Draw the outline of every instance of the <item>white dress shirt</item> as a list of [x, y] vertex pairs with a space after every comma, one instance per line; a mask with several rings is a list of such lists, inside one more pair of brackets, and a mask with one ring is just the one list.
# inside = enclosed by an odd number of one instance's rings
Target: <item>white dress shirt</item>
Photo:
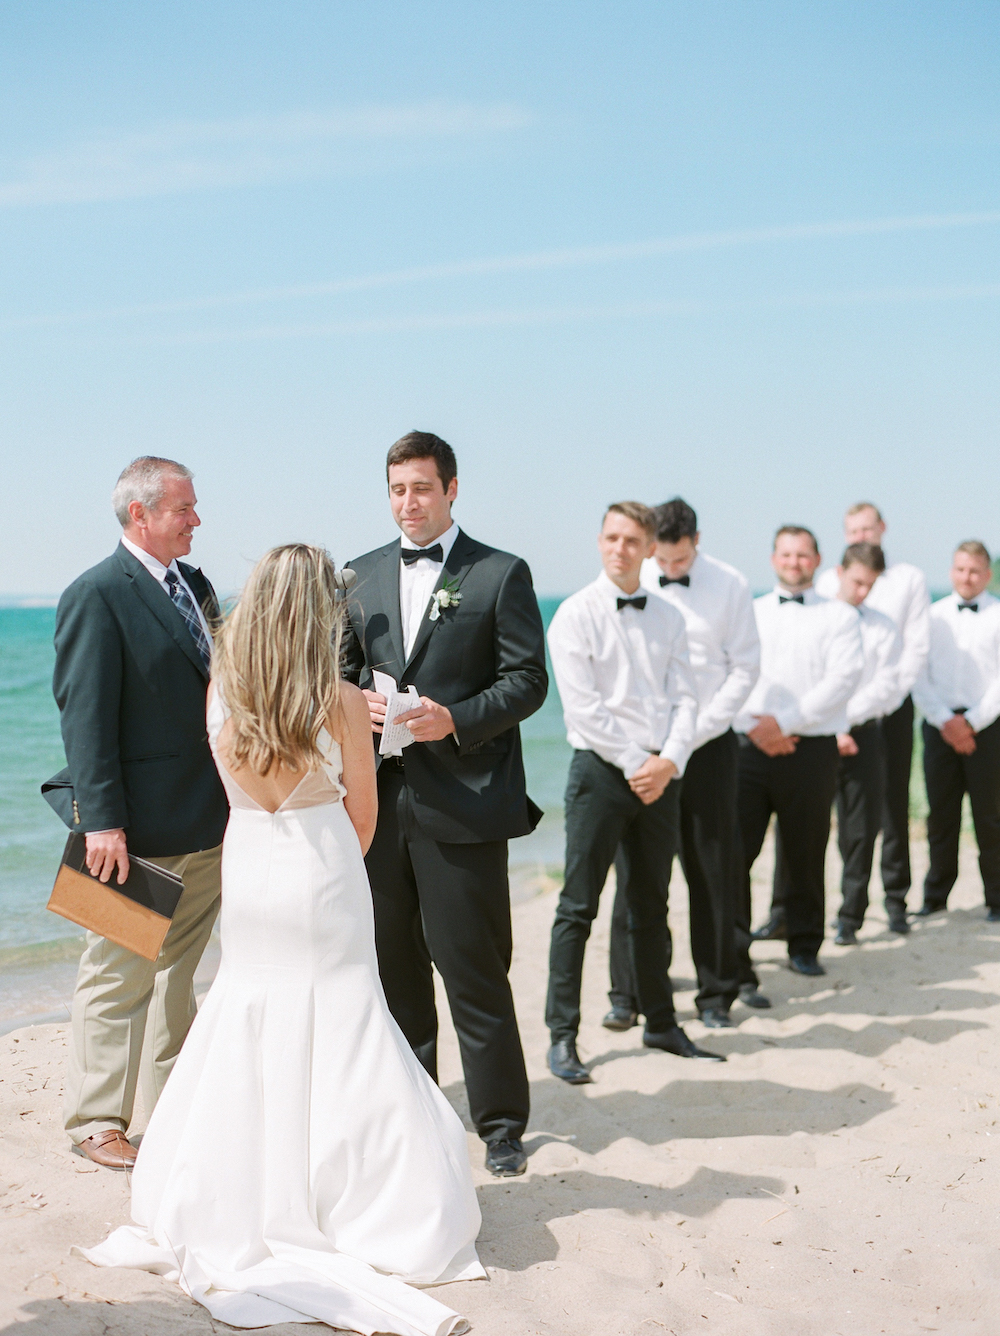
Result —
[[877, 719], [894, 712], [902, 702], [898, 671], [902, 645], [902, 639], [892, 619], [885, 614], [868, 606], [867, 601], [858, 606], [864, 662], [861, 679], [847, 705], [847, 721], [850, 728]]
[[171, 560], [169, 567], [163, 565], [159, 560], [122, 535], [121, 543], [147, 570], [163, 587], [165, 595], [171, 598], [165, 582], [168, 571], [173, 572], [177, 577], [179, 583], [187, 592], [196, 611], [209, 645], [213, 643], [212, 632], [198, 600], [180, 572], [176, 559]]
[[732, 727], [746, 734], [756, 726], [760, 715], [773, 715], [785, 735], [823, 736], [847, 732], [847, 704], [862, 676], [863, 654], [858, 611], [842, 601], [821, 599], [812, 588], [805, 592], [803, 605], [791, 600], [778, 588], [754, 600], [754, 610], [761, 646], [760, 676]]
[[400, 559], [399, 585], [401, 618], [405, 653], [408, 659], [415, 643], [420, 626], [438, 582], [444, 564], [460, 532], [458, 524], [453, 522], [449, 529], [429, 543], [422, 545], [413, 545], [403, 536], [401, 546], [414, 551], [440, 544], [442, 551], [442, 561], [436, 561], [424, 558], [407, 565]]
[[[902, 701], [910, 694], [927, 658], [930, 642], [930, 601], [926, 578], [916, 566], [902, 562], [889, 564], [885, 572], [880, 575], [863, 605], [886, 614], [893, 620], [902, 638], [902, 643], [898, 673]], [[822, 573], [814, 586], [822, 597], [835, 599], [840, 585], [835, 568], [830, 568]]]
[[970, 602], [977, 604], [978, 612], [960, 609], [961, 599], [954, 593], [932, 604], [930, 615], [930, 655], [913, 691], [914, 701], [929, 722], [939, 728], [961, 707], [970, 726], [978, 732], [984, 730], [1000, 716], [1000, 599], [985, 592]]
[[592, 750], [631, 778], [653, 753], [672, 761], [682, 775], [693, 747], [697, 709], [697, 698], [688, 662], [684, 619], [674, 607], [640, 589], [635, 596], [647, 598], [645, 609], [616, 607], [622, 591], [602, 572], [597, 580], [560, 603], [548, 630], [548, 643], [570, 743], [575, 749]]
[[675, 582], [660, 586], [661, 569], [653, 558], [642, 564], [642, 585], [677, 608], [684, 617], [689, 658], [699, 706], [693, 747], [697, 748], [726, 732], [759, 676], [760, 646], [749, 585], [740, 571], [699, 551], [688, 573], [689, 586]]

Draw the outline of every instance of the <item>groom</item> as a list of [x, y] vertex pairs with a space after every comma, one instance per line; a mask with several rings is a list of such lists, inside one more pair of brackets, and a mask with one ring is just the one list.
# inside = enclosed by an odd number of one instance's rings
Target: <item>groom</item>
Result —
[[[419, 706], [399, 717], [414, 738], [399, 757], [382, 757], [378, 775], [379, 818], [376, 834], [366, 860], [373, 893], [380, 972], [390, 1010], [424, 1067], [435, 1080], [437, 1027], [432, 962], [443, 978], [458, 1037], [473, 1123], [487, 1145], [486, 1168], [499, 1177], [523, 1173], [527, 1162], [521, 1139], [529, 1114], [529, 1091], [510, 986], [511, 932], [506, 841], [531, 832], [542, 814], [526, 794], [518, 724], [541, 707], [547, 691], [543, 629], [528, 567], [523, 560], [470, 539], [450, 518], [458, 487], [456, 459], [450, 446], [434, 434], [413, 431], [394, 443], [387, 456], [390, 509], [403, 537], [350, 563], [359, 576], [349, 604], [350, 627], [345, 640], [346, 675], [370, 689], [373, 669], [389, 673], [403, 690], [412, 683], [421, 697]], [[367, 689], [373, 730], [380, 734], [385, 716], [385, 697]]]

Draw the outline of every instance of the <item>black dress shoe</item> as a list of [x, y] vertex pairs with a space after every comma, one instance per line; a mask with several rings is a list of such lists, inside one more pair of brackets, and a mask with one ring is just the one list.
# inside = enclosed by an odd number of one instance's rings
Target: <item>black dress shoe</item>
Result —
[[988, 907], [987, 908], [986, 920], [993, 923], [1000, 922], [1000, 907]]
[[500, 1177], [509, 1177], [522, 1175], [526, 1170], [527, 1156], [520, 1139], [512, 1138], [488, 1143], [486, 1150], [485, 1167], [494, 1175]]
[[756, 984], [748, 984], [740, 985], [738, 997], [742, 1003], [754, 1009], [770, 1009], [772, 1005], [770, 999], [760, 992]]
[[699, 1013], [699, 1018], [704, 1025], [709, 1028], [733, 1028], [735, 1024], [726, 1010], [719, 1008], [706, 1008]]
[[571, 1084], [583, 1084], [592, 1082], [592, 1077], [580, 1060], [577, 1052], [575, 1040], [569, 1039], [556, 1042], [551, 1047], [548, 1054], [548, 1064], [553, 1075]]
[[680, 1057], [721, 1062], [726, 1062], [725, 1056], [701, 1049], [691, 1041], [680, 1026], [676, 1025], [665, 1033], [657, 1034], [646, 1031], [643, 1037], [643, 1046], [659, 1049]]
[[794, 955], [789, 957], [789, 968], [800, 974], [812, 977], [826, 975], [826, 969], [820, 965], [816, 956], [802, 953]]
[[784, 911], [773, 911], [766, 922], [759, 928], [751, 933], [751, 940], [757, 941], [774, 940], [783, 941], [787, 940], [787, 926]]
[[888, 924], [889, 930], [900, 935], [910, 934], [911, 928], [905, 908], [894, 909], [888, 911]]
[[850, 946], [857, 945], [857, 938], [855, 929], [840, 921], [835, 939], [835, 944], [842, 946]]
[[915, 913], [915, 917], [925, 918], [937, 913], [946, 911], [947, 907], [946, 902], [925, 901], [923, 905]]
[[637, 1022], [637, 1012], [616, 1005], [606, 1014], [602, 1021], [603, 1027], [616, 1032], [624, 1032], [635, 1026]]

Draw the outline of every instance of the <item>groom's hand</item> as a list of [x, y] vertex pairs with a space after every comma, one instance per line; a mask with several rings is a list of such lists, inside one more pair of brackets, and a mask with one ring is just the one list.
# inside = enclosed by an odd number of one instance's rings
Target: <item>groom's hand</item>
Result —
[[396, 716], [396, 722], [405, 724], [416, 742], [428, 742], [441, 740], [455, 732], [454, 721], [448, 708], [437, 703], [425, 696], [421, 696], [418, 708]]
[[372, 730], [376, 734], [382, 734], [385, 719], [386, 707], [386, 697], [370, 690], [363, 690], [363, 694], [368, 701]]

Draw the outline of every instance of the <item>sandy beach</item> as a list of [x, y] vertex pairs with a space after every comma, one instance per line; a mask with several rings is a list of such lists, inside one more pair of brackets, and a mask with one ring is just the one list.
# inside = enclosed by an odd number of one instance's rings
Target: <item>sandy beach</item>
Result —
[[[569, 1088], [547, 1075], [542, 1015], [549, 928], [557, 899], [552, 886], [515, 906], [514, 986], [533, 1088], [529, 1172], [522, 1180], [494, 1180], [482, 1169], [482, 1145], [470, 1134], [469, 1145], [483, 1213], [480, 1250], [490, 1281], [439, 1288], [438, 1296], [468, 1316], [477, 1336], [636, 1336], [642, 1333], [820, 1336], [931, 1331], [992, 1336], [1000, 1329], [1000, 1258], [996, 1226], [999, 1175], [993, 1151], [999, 1137], [1000, 927], [985, 924], [973, 848], [967, 843], [951, 912], [919, 925], [906, 940], [889, 935], [881, 908], [871, 910], [860, 949], [825, 947], [826, 978], [806, 981], [784, 969], [778, 943], [757, 947], [763, 987], [776, 1004], [770, 1013], [741, 1015], [737, 1031], [707, 1033], [693, 1017], [693, 973], [686, 941], [685, 889], [679, 869], [672, 888], [680, 1012], [690, 1034], [728, 1057], [726, 1066], [691, 1063], [642, 1048], [638, 1030], [617, 1036], [603, 1030], [610, 895], [606, 892], [586, 965], [581, 1055], [593, 1065], [593, 1086]], [[230, 1330], [152, 1274], [100, 1270], [68, 1254], [71, 1244], [93, 1244], [128, 1217], [128, 1182], [71, 1154], [59, 1122], [67, 1027], [49, 1023], [0, 1037], [0, 1228], [0, 1331], [57, 1336], [183, 1336]], [[449, 1099], [466, 1112], [454, 1034], [444, 1021], [441, 1077]], [[761, 858], [756, 895], [763, 910], [769, 865]], [[265, 1329], [276, 1336], [327, 1327], [287, 1325]], [[924, 849], [915, 843], [915, 881], [924, 871]], [[831, 885], [840, 870], [830, 852]]]

